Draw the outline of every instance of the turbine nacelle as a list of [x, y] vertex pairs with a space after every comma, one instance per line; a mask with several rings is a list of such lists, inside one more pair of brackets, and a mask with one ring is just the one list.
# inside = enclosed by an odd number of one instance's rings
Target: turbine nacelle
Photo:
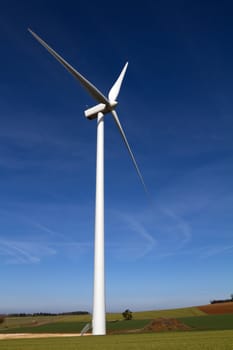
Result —
[[117, 101], [113, 101], [106, 104], [102, 103], [95, 105], [95, 106], [88, 109], [84, 111], [84, 113], [87, 119], [92, 120], [97, 118], [98, 114], [98, 113], [102, 112], [100, 113], [106, 114], [110, 112], [114, 109], [118, 102]]
[[41, 45], [45, 47], [46, 50], [59, 62], [63, 65], [65, 69], [75, 77], [94, 99], [100, 103], [84, 111], [84, 113], [87, 118], [91, 120], [96, 119], [99, 113], [105, 114], [110, 112], [112, 115], [119, 131], [127, 148], [136, 170], [139, 177], [144, 188], [147, 194], [147, 190], [142, 176], [135, 159], [130, 147], [123, 129], [119, 119], [115, 110], [117, 103], [117, 98], [119, 94], [122, 83], [128, 66], [128, 61], [124, 66], [120, 74], [108, 93], [108, 97], [106, 96], [100, 91], [89, 81], [65, 60], [44, 41], [35, 33], [30, 29], [28, 29], [29, 31]]

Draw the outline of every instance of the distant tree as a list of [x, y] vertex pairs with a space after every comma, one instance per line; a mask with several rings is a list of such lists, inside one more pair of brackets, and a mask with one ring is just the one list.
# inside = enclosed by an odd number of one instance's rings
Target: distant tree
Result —
[[5, 317], [2, 315], [0, 315], [0, 324], [4, 322]]
[[133, 316], [132, 317], [132, 312], [128, 309], [127, 309], [122, 313], [122, 317], [123, 316], [125, 320], [131, 320]]
[[233, 294], [232, 292], [231, 296], [232, 302], [233, 300]]

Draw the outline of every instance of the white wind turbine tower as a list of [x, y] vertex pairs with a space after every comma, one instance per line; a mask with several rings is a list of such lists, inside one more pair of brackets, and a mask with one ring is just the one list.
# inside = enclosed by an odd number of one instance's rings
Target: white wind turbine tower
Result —
[[84, 111], [85, 115], [89, 120], [97, 119], [97, 140], [96, 163], [96, 193], [95, 216], [94, 266], [94, 282], [92, 327], [94, 335], [102, 335], [106, 334], [105, 298], [104, 243], [104, 115], [110, 112], [112, 115], [129, 153], [141, 182], [146, 192], [147, 192], [145, 184], [142, 176], [123, 130], [115, 109], [117, 105], [117, 99], [121, 86], [128, 64], [126, 63], [121, 72], [118, 78], [110, 90], [108, 96], [108, 98], [104, 95], [91, 83], [50, 47], [36, 34], [32, 30], [28, 29], [31, 34], [78, 80], [94, 99], [100, 103]]

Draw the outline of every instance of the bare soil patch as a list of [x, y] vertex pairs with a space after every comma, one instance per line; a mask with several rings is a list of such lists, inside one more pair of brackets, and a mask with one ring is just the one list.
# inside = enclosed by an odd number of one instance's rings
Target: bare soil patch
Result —
[[174, 318], [159, 318], [151, 321], [149, 325], [148, 325], [143, 329], [146, 331], [158, 332], [165, 331], [169, 331], [180, 330], [184, 331], [187, 330], [191, 330], [192, 328], [184, 324], [180, 321]]
[[228, 314], [233, 313], [233, 302], [229, 302], [225, 303], [220, 303], [212, 304], [201, 306], [198, 307], [198, 309], [208, 314]]

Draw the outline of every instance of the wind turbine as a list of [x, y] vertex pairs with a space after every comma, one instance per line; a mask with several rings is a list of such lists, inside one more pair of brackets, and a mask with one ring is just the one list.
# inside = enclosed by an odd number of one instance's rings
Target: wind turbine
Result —
[[106, 335], [105, 295], [105, 279], [104, 256], [104, 117], [106, 113], [111, 113], [126, 146], [140, 180], [146, 192], [147, 192], [146, 186], [134, 156], [132, 152], [117, 114], [115, 110], [118, 102], [116, 100], [120, 91], [121, 86], [128, 64], [126, 63], [121, 72], [118, 78], [109, 91], [108, 98], [104, 95], [90, 82], [76, 70], [66, 61], [35, 33], [30, 29], [28, 29], [35, 39], [41, 44], [78, 80], [93, 98], [99, 102], [98, 104], [91, 108], [85, 110], [84, 115], [90, 120], [97, 119], [97, 139], [96, 162], [96, 192], [95, 215], [95, 232], [94, 255], [94, 281], [93, 302], [92, 331], [94, 335]]

